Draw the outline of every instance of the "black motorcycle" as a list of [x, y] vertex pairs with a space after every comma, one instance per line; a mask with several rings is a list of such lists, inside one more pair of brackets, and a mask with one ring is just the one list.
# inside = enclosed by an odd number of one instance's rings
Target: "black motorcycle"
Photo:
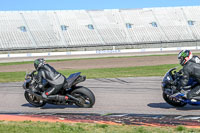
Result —
[[[186, 104], [195, 105], [200, 105], [200, 101], [198, 100], [197, 102], [193, 102], [189, 99], [187, 99], [186, 94], [193, 88], [198, 84], [194, 79], [190, 78], [188, 83], [185, 87], [178, 89], [177, 88], [178, 83], [182, 77], [181, 71], [178, 72], [174, 71], [178, 68], [173, 68], [169, 70], [165, 75], [162, 82], [163, 98], [167, 103], [175, 107], [182, 107], [186, 105]], [[197, 98], [199, 99], [198, 96]]]
[[41, 96], [45, 89], [46, 89], [50, 86], [49, 85], [46, 80], [43, 80], [42, 83], [44, 87], [42, 88], [37, 87], [39, 86], [36, 74], [36, 71], [34, 71], [26, 75], [25, 80], [23, 87], [25, 90], [24, 95], [26, 100], [32, 105], [36, 107], [41, 107], [45, 105], [46, 103], [58, 105], [72, 105], [74, 104], [78, 106], [78, 107], [89, 108], [93, 107], [93, 106], [95, 102], [95, 97], [92, 91], [85, 87], [81, 86], [77, 86], [77, 84], [86, 80], [86, 76], [80, 76], [81, 72], [76, 73], [72, 74], [67, 78], [66, 77], [66, 82], [63, 86], [58, 93], [58, 95], [62, 95], [68, 97], [68, 101], [67, 99], [64, 103], [59, 101], [55, 99], [47, 100], [42, 98], [42, 96]]

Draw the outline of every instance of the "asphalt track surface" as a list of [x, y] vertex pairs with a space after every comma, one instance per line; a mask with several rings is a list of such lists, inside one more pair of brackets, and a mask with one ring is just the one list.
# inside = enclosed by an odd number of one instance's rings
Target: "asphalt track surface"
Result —
[[0, 100], [1, 98], [0, 107], [0, 113], [9, 113], [7, 114], [14, 113], [36, 114], [45, 113], [49, 114], [70, 113], [78, 113], [76, 114], [83, 113], [101, 114], [120, 113], [137, 114], [162, 115], [187, 115], [199, 116], [200, 112], [200, 106], [194, 106], [188, 105], [184, 107], [180, 108], [176, 108], [169, 105], [162, 99], [162, 95], [161, 84], [162, 77], [139, 77], [135, 78], [132, 77], [128, 78], [103, 79], [88, 79], [83, 83], [79, 84], [81, 85], [90, 88], [94, 93], [96, 97], [96, 102], [93, 108], [79, 108], [74, 105], [52, 105], [48, 104], [41, 108], [36, 108], [32, 106], [25, 100], [24, 95], [24, 91], [22, 88], [22, 82], [14, 83], [0, 83]]

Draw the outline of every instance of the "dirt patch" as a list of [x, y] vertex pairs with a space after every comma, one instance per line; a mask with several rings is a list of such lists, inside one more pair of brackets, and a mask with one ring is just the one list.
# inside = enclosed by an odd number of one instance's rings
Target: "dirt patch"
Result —
[[50, 122], [54, 122], [73, 123], [96, 123], [100, 124], [119, 125], [126, 125], [143, 126], [162, 127], [166, 127], [164, 126], [171, 127], [175, 127], [181, 125], [182, 125], [188, 128], [200, 128], [200, 122], [197, 120], [187, 120], [174, 118], [174, 116], [146, 116], [129, 115], [123, 116], [109, 116], [93, 115], [95, 114], [89, 115], [72, 114], [62, 115], [5, 115], [1, 114], [0, 120], [11, 121], [31, 121]]
[[[97, 59], [92, 59], [74, 60], [70, 61], [52, 62], [48, 63], [54, 67], [54, 68], [58, 70], [71, 69], [82, 69], [101, 68], [110, 68], [125, 67], [144, 66], [162, 65], [165, 64], [176, 64], [178, 63], [177, 56], [148, 56], [144, 57], [133, 57], [115, 58]], [[21, 65], [16, 65], [4, 66], [0, 66], [0, 72], [9, 72], [26, 71], [30, 71], [34, 69], [33, 64], [25, 64]]]

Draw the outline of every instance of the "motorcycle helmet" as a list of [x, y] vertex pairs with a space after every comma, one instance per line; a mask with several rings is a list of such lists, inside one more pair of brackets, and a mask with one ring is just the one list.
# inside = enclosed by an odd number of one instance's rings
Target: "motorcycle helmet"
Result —
[[44, 65], [45, 61], [43, 58], [39, 58], [34, 61], [34, 66], [36, 70], [38, 70]]
[[183, 66], [193, 57], [192, 54], [193, 53], [189, 50], [182, 50], [178, 55], [178, 59], [180, 64]]

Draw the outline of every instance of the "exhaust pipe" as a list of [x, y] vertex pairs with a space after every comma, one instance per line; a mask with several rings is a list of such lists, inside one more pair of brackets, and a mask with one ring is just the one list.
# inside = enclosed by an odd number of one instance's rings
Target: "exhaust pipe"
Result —
[[[26, 91], [32, 95], [33, 95], [38, 98], [42, 100], [44, 98], [42, 96], [37, 94], [30, 90], [26, 89], [25, 91]], [[62, 96], [57, 95], [54, 95], [50, 96], [47, 98], [53, 100], [51, 99], [55, 100], [53, 99], [58, 100], [63, 99], [64, 96], [60, 97]], [[70, 99], [77, 101], [75, 102], [80, 102], [80, 99], [77, 98], [71, 95], [65, 95], [70, 98], [72, 98]]]
[[76, 102], [80, 102], [80, 99], [77, 98], [71, 95], [66, 95], [73, 100], [78, 101]]

